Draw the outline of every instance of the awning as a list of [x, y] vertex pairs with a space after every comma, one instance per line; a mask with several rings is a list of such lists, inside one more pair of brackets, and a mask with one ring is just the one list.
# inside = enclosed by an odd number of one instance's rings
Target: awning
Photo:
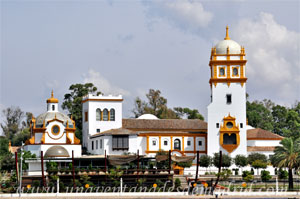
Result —
[[108, 160], [111, 165], [120, 165], [127, 164], [137, 159], [137, 156], [135, 155], [114, 155], [112, 156], [108, 156]]

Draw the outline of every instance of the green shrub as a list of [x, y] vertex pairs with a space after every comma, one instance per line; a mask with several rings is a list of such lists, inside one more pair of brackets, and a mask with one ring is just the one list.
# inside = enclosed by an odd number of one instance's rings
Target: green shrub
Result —
[[181, 180], [178, 178], [176, 178], [174, 184], [175, 184], [175, 188], [177, 188], [181, 186]]
[[32, 184], [33, 187], [40, 187], [40, 181], [38, 180], [34, 180]]
[[254, 178], [254, 177], [251, 171], [246, 171], [248, 170], [244, 171], [243, 172], [242, 176], [243, 180], [246, 180], [244, 181], [249, 182], [253, 180]]

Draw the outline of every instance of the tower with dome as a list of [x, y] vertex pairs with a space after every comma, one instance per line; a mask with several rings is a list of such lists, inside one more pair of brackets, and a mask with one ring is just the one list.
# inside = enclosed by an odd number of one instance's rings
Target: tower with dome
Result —
[[233, 154], [240, 154], [247, 155], [246, 112], [246, 82], [247, 80], [245, 71], [246, 65], [245, 52], [244, 47], [242, 47], [236, 42], [230, 39], [227, 25], [226, 30], [226, 37], [221, 41], [216, 44], [216, 46], [211, 49], [211, 55], [209, 64], [211, 72], [210, 82], [211, 94], [211, 102], [208, 107], [208, 150], [207, 152], [209, 156], [221, 150], [226, 153]]
[[35, 118], [33, 116], [30, 124], [31, 138], [25, 142], [25, 149], [40, 158], [42, 150], [45, 158], [64, 158], [71, 157], [73, 152], [75, 157], [81, 157], [81, 146], [80, 141], [75, 135], [75, 131], [76, 129], [74, 120], [63, 113], [58, 111], [58, 99], [54, 98], [53, 91], [51, 92], [51, 98], [47, 99], [47, 111], [41, 114]]

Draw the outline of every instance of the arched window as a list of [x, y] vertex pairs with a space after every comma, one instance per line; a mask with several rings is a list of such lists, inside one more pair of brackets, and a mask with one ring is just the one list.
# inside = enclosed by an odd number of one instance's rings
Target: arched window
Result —
[[110, 109], [110, 121], [115, 121], [115, 110], [114, 109]]
[[96, 121], [100, 121], [101, 119], [101, 111], [98, 107], [98, 109], [96, 109]]
[[238, 70], [235, 66], [235, 68], [233, 68], [233, 76], [238, 76]]
[[108, 111], [109, 110], [105, 109], [103, 111], [103, 121], [108, 121]]
[[219, 75], [221, 76], [225, 76], [225, 68], [223, 67], [221, 67], [219, 73], [220, 71]]
[[233, 133], [230, 135], [226, 133], [226, 134], [223, 135], [223, 143], [224, 145], [237, 144], [236, 134], [234, 133]]
[[179, 139], [175, 139], [174, 142], [174, 149], [181, 150], [181, 141]]

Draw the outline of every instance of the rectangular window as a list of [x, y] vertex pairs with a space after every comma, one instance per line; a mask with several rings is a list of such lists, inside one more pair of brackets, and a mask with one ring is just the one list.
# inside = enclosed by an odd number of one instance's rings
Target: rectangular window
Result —
[[100, 139], [100, 149], [102, 149], [102, 143], [103, 145], [102, 140], [102, 139]]
[[112, 139], [112, 149], [115, 150], [128, 150], [129, 146], [129, 140], [128, 136], [122, 136], [124, 135], [120, 136], [122, 135], [118, 136], [113, 136]]
[[156, 146], [156, 140], [153, 140], [152, 143], [153, 146]]
[[96, 149], [98, 149], [98, 140], [96, 140]]
[[94, 141], [92, 141], [92, 150], [94, 150]]
[[85, 112], [85, 119], [84, 117], [86, 123], [88, 120], [88, 112]]
[[226, 102], [227, 104], [231, 104], [232, 102], [232, 95], [231, 94], [227, 94], [226, 97]]
[[240, 123], [240, 128], [243, 128], [243, 123]]
[[216, 123], [216, 128], [219, 128], [219, 123]]
[[52, 105], [52, 111], [55, 111], [55, 105]]
[[165, 147], [166, 146], [168, 145], [168, 141], [166, 139], [164, 142]]
[[96, 133], [100, 133], [100, 129], [95, 130], [98, 132]]
[[187, 141], [187, 145], [190, 146], [191, 145], [191, 141]]
[[202, 146], [202, 141], [198, 141], [198, 145], [201, 146]]

